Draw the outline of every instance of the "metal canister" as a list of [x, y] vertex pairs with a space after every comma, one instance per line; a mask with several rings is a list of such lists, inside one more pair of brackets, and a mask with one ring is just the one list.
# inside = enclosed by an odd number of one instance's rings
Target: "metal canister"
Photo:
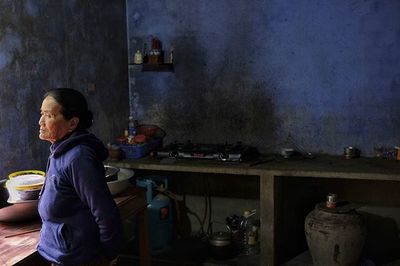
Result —
[[352, 146], [348, 146], [344, 148], [344, 155], [346, 159], [350, 159], [352, 158], [359, 157], [360, 153], [360, 151], [356, 148]]
[[337, 194], [331, 193], [326, 196], [326, 207], [329, 208], [336, 208], [337, 198], [338, 197]]

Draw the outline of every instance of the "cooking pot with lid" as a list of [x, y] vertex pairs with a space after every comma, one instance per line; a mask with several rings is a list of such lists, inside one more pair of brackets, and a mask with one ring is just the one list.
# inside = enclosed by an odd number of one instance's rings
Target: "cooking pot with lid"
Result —
[[232, 233], [230, 232], [218, 231], [209, 236], [209, 251], [212, 258], [219, 260], [223, 260], [232, 258], [236, 256], [238, 252], [237, 247], [233, 244], [232, 237]]

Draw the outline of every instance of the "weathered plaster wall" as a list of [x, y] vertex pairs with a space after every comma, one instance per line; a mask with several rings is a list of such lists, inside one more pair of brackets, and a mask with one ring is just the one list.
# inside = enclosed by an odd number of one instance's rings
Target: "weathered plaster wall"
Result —
[[[73, 87], [83, 92], [88, 99], [90, 107], [95, 114], [93, 132], [105, 142], [111, 141], [123, 131], [124, 124], [129, 108], [126, 64], [127, 60], [126, 16], [125, 1], [75, 1], [71, 0], [55, 1], [14, 0], [16, 1], [0, 1], [0, 178], [4, 178], [12, 171], [27, 169], [44, 169], [47, 158], [49, 143], [38, 140], [38, 126], [39, 112], [43, 93], [50, 87]], [[92, 84], [96, 85], [94, 90], [89, 90]]]
[[357, 145], [364, 155], [373, 156], [373, 146], [393, 146], [399, 144], [400, 126], [400, 21], [400, 2], [396, 0], [380, 1], [369, 0], [339, 1], [240, 0], [236, 1], [160, 0], [151, 1], [139, 0], [127, 0], [130, 59], [136, 49], [142, 49], [144, 41], [149, 44], [152, 35], [162, 40], [166, 53], [172, 43], [175, 47], [175, 73], [139, 73], [132, 70], [130, 74], [130, 111], [141, 121], [158, 124], [166, 130], [168, 135], [167, 141], [184, 141], [188, 139], [199, 142], [235, 142], [240, 140], [245, 143], [257, 145], [262, 151], [278, 151], [284, 146], [291, 146], [291, 141], [309, 151], [317, 153], [342, 154], [344, 145]]

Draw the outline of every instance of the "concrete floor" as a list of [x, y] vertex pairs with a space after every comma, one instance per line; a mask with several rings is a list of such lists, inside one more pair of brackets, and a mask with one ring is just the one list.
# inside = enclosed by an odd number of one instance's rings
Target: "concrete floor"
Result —
[[[259, 261], [259, 257], [255, 257], [251, 258], [241, 258], [233, 259], [228, 261], [224, 261], [208, 260], [204, 262], [196, 262], [196, 260], [190, 261], [177, 261], [179, 260], [173, 261], [156, 259], [152, 261], [152, 266], [256, 266], [263, 265]], [[137, 257], [126, 256], [122, 256], [119, 261], [118, 266], [124, 266], [139, 265], [139, 261], [138, 261]]]
[[[307, 250], [306, 252], [304, 252], [299, 255], [291, 260], [287, 262], [280, 266], [313, 266], [312, 259], [310, 254]], [[378, 266], [373, 262], [369, 260], [363, 260], [360, 264], [360, 266]], [[400, 260], [397, 260], [384, 265], [381, 266], [400, 266]]]
[[[186, 239], [175, 240], [171, 245], [162, 250], [158, 251], [152, 253], [152, 266], [231, 266], [257, 266], [262, 265], [259, 255], [247, 256], [237, 256], [231, 259], [223, 260], [217, 260], [212, 258], [207, 246], [207, 242], [197, 238], [190, 238]], [[121, 253], [118, 265], [121, 266], [139, 265], [139, 262], [137, 254], [138, 250], [137, 243], [133, 241], [124, 246]]]

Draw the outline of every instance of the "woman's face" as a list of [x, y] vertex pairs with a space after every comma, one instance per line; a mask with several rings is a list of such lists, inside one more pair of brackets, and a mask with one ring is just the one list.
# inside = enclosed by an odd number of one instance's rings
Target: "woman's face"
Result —
[[76, 127], [79, 120], [78, 118], [74, 117], [68, 120], [66, 120], [60, 111], [62, 110], [62, 106], [51, 96], [47, 96], [43, 101], [41, 107], [41, 116], [39, 120], [40, 129], [39, 134], [39, 138], [42, 140], [46, 140], [53, 143], [61, 139], [65, 136], [73, 131]]

